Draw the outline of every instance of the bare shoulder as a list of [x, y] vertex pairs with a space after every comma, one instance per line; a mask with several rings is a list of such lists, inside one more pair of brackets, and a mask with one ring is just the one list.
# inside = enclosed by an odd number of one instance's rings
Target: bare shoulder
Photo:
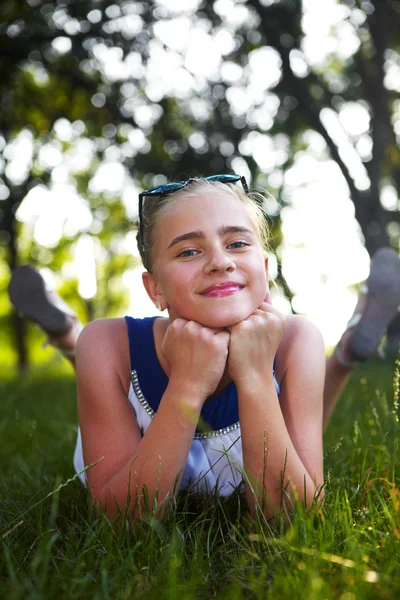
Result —
[[86, 373], [92, 369], [97, 370], [104, 368], [108, 370], [112, 367], [115, 371], [127, 393], [129, 386], [130, 360], [128, 334], [125, 319], [121, 318], [108, 318], [106, 319], [100, 319], [90, 322], [82, 331], [78, 339], [76, 355], [77, 372], [78, 376], [80, 371], [84, 370]]
[[316, 360], [321, 361], [321, 356], [325, 361], [325, 354], [324, 343], [321, 332], [315, 324], [305, 317], [300, 315], [288, 315], [286, 318], [286, 325], [284, 334], [276, 355], [276, 371], [278, 382], [282, 381], [285, 376], [287, 369], [294, 365], [304, 365], [304, 362]]
[[102, 338], [107, 339], [118, 337], [122, 332], [126, 332], [126, 328], [125, 319], [121, 318], [105, 318], [94, 320], [84, 327], [79, 337], [79, 344], [81, 344], [83, 340], [89, 340], [91, 341], [99, 336]]

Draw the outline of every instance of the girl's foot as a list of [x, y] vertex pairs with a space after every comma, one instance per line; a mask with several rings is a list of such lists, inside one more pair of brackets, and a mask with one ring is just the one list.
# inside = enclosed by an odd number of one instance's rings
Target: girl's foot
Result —
[[14, 270], [8, 289], [10, 300], [16, 309], [26, 317], [37, 324], [49, 337], [45, 345], [51, 344], [56, 347], [65, 355], [71, 357], [75, 355], [76, 343], [82, 326], [77, 319], [76, 315], [64, 301], [57, 295], [55, 291], [47, 287], [45, 282], [39, 272], [29, 265], [22, 265]]
[[341, 365], [351, 368], [358, 362], [364, 361], [376, 351], [382, 338], [385, 334], [390, 323], [395, 316], [400, 306], [400, 258], [392, 248], [381, 248], [374, 255], [371, 262], [370, 274], [365, 284], [361, 287], [360, 294], [355, 311], [346, 328], [335, 350], [335, 355]]

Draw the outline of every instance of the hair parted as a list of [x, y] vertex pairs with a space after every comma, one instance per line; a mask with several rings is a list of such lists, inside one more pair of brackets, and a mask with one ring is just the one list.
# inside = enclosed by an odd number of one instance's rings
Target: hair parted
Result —
[[153, 258], [152, 253], [155, 242], [157, 228], [162, 213], [172, 204], [182, 198], [188, 199], [197, 197], [199, 193], [225, 192], [240, 200], [246, 207], [263, 247], [268, 248], [269, 231], [267, 221], [267, 217], [264, 208], [266, 198], [262, 193], [252, 191], [247, 194], [233, 183], [225, 183], [198, 178], [182, 189], [164, 195], [147, 198], [143, 205], [142, 219], [143, 227], [143, 241], [138, 230], [137, 235], [137, 242], [140, 255], [145, 268], [148, 272], [153, 273]]

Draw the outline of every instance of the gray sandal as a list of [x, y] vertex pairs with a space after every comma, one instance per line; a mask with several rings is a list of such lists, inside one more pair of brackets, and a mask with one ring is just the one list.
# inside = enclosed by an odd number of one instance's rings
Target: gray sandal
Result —
[[346, 327], [346, 332], [352, 329], [352, 333], [348, 340], [347, 349], [352, 358], [351, 362], [345, 360], [339, 343], [336, 348], [335, 353], [340, 363], [348, 367], [354, 366], [357, 362], [364, 361], [372, 355], [377, 349], [381, 340], [385, 334], [390, 323], [396, 315], [400, 305], [400, 259], [397, 253], [391, 248], [381, 248], [374, 255], [372, 259], [370, 273], [366, 283], [361, 288], [360, 293], [366, 295], [366, 305], [363, 311], [353, 315]]
[[[10, 301], [19, 313], [34, 322], [51, 338], [61, 337], [71, 331], [71, 328], [75, 328], [78, 335], [82, 327], [72, 309], [57, 295], [55, 291], [47, 287], [44, 280], [38, 271], [29, 265], [22, 265], [13, 271], [8, 290]], [[56, 347], [67, 356], [73, 356], [76, 351], [65, 349], [59, 346], [52, 339], [45, 342], [44, 346], [51, 344]]]

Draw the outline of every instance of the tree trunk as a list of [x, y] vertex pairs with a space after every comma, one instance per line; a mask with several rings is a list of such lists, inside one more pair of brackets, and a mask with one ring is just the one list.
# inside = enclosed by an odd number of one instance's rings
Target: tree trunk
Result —
[[[19, 201], [13, 195], [12, 188], [10, 195], [5, 204], [5, 231], [9, 234], [8, 243], [8, 262], [11, 274], [18, 265], [17, 238], [15, 215], [15, 208], [19, 205]], [[10, 317], [15, 344], [18, 356], [18, 371], [20, 375], [25, 374], [29, 366], [28, 355], [26, 345], [26, 328], [24, 319], [19, 316], [14, 310]]]

